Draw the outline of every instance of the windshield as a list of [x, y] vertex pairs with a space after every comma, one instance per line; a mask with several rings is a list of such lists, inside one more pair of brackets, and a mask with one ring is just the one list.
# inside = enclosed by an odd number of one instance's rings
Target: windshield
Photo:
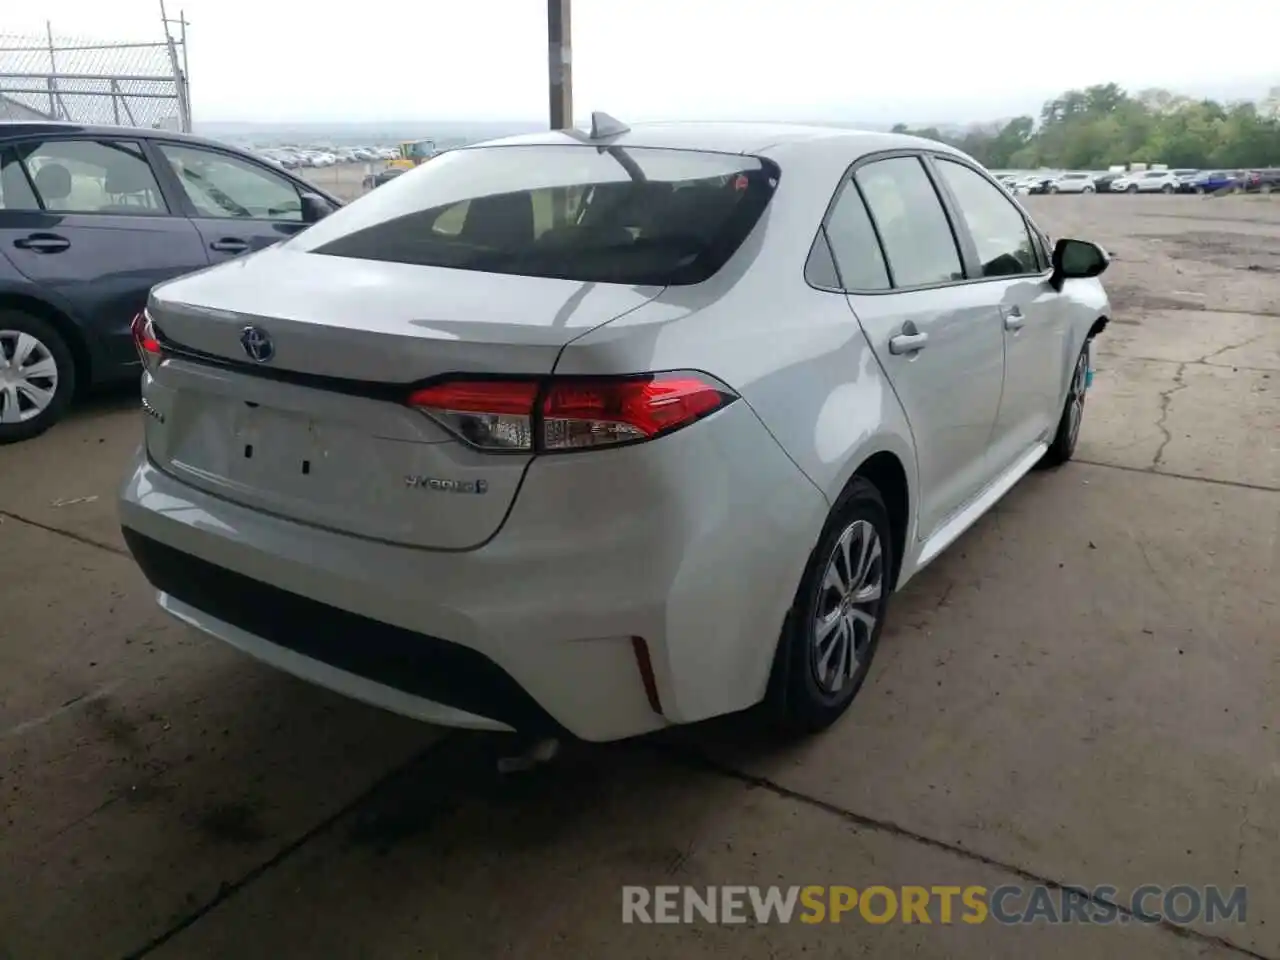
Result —
[[755, 226], [776, 189], [780, 171], [772, 162], [753, 157], [683, 150], [567, 144], [468, 148], [445, 153], [312, 226], [286, 246], [325, 255], [571, 280], [653, 285], [698, 283], [710, 277], [733, 255]]

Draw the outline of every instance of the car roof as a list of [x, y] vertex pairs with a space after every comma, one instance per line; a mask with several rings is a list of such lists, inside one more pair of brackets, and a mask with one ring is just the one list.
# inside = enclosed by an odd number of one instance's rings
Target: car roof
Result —
[[[91, 125], [58, 121], [22, 121], [0, 120], [0, 144], [9, 141], [44, 135], [74, 135], [96, 138], [133, 139], [158, 139], [188, 143], [220, 150], [246, 157], [253, 158], [253, 152], [215, 140], [169, 130], [105, 125]], [[308, 184], [308, 188], [331, 200], [338, 200], [331, 193], [314, 184]]]
[[0, 141], [25, 138], [43, 135], [79, 135], [96, 138], [143, 138], [173, 140], [230, 150], [243, 153], [241, 149], [218, 141], [178, 132], [161, 129], [103, 125], [91, 125], [60, 121], [22, 121], [0, 120]]
[[469, 145], [460, 149], [498, 146], [549, 145], [587, 142], [621, 146], [695, 150], [750, 155], [774, 156], [780, 153], [828, 154], [845, 160], [870, 153], [899, 149], [928, 149], [960, 155], [959, 151], [939, 142], [908, 135], [824, 125], [758, 122], [682, 121], [637, 123], [621, 134], [593, 141], [580, 131], [547, 131], [508, 137]]

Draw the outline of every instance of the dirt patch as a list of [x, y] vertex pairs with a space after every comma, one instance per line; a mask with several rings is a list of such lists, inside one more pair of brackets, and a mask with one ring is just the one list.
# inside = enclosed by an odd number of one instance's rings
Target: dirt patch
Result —
[[[1148, 288], [1131, 285], [1107, 284], [1107, 291], [1114, 311], [1167, 311], [1174, 310], [1201, 311], [1209, 309], [1202, 299], [1186, 299], [1167, 296], [1152, 291]], [[1113, 318], [1113, 322], [1123, 322]]]
[[1181, 234], [1161, 235], [1150, 239], [1163, 241], [1170, 256], [1180, 259], [1196, 261], [1230, 269], [1280, 274], [1280, 235], [1227, 233], [1208, 231], [1189, 231]]
[[105, 694], [85, 701], [84, 714], [86, 718], [107, 740], [130, 751], [137, 746], [139, 728], [110, 696]]
[[267, 832], [262, 826], [259, 812], [256, 805], [243, 802], [218, 803], [201, 814], [198, 820], [198, 827], [215, 842], [240, 845], [259, 843], [267, 837]]

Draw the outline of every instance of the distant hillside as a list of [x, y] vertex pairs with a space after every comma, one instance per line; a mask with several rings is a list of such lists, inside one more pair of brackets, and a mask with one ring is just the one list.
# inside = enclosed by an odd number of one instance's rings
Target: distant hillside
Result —
[[545, 125], [528, 121], [476, 121], [470, 122], [425, 120], [420, 122], [391, 121], [278, 123], [252, 122], [195, 122], [195, 133], [227, 141], [262, 145], [279, 144], [325, 144], [335, 146], [397, 142], [408, 139], [431, 138], [441, 145], [471, 142], [545, 129]]
[[[493, 121], [423, 120], [415, 121], [318, 122], [284, 123], [216, 121], [195, 123], [195, 133], [230, 142], [262, 146], [291, 144], [337, 146], [399, 142], [406, 139], [431, 138], [441, 147], [545, 130], [547, 124], [528, 120]], [[870, 130], [889, 130], [889, 124], [797, 116], [779, 119], [774, 122], [817, 123], [846, 128]], [[589, 125], [589, 117], [578, 120], [577, 126], [585, 130]], [[952, 126], [943, 123], [939, 129]]]

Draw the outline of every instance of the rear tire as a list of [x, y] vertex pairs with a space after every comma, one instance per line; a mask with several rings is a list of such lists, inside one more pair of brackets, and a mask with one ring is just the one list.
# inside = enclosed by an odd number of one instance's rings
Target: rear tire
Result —
[[1074, 455], [1082, 422], [1087, 392], [1089, 361], [1089, 346], [1087, 342], [1077, 360], [1058, 427], [1053, 440], [1040, 462], [1042, 467], [1056, 467], [1070, 460]]
[[76, 377], [74, 358], [59, 332], [48, 322], [36, 316], [16, 311], [0, 311], [0, 445], [31, 439], [46, 431], [61, 418], [75, 393]]
[[788, 733], [809, 734], [825, 730], [847, 710], [864, 683], [877, 647], [888, 608], [895, 567], [895, 548], [886, 506], [877, 488], [865, 478], [855, 477], [833, 508], [804, 573], [781, 636], [770, 685], [771, 707], [779, 725]]

